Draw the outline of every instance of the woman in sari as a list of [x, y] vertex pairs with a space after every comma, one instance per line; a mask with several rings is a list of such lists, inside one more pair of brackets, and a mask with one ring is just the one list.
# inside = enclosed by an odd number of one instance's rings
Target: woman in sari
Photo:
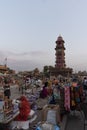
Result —
[[15, 120], [20, 121], [26, 121], [28, 118], [30, 111], [30, 104], [26, 97], [25, 96], [21, 96], [20, 100], [19, 109], [20, 113], [19, 114], [16, 118]]

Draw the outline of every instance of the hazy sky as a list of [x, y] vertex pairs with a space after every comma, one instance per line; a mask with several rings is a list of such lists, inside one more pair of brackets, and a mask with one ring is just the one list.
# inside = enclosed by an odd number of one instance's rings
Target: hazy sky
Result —
[[58, 36], [61, 35], [63, 38], [65, 42], [66, 52], [65, 50], [66, 63], [67, 67], [71, 67], [74, 71], [83, 70], [81, 71], [86, 70], [87, 72], [87, 0], [0, 0], [0, 64], [5, 64], [5, 58], [7, 58], [7, 64], [11, 69], [18, 70], [32, 70], [37, 67], [41, 70], [42, 70], [43, 66], [47, 65], [51, 65], [54, 66], [55, 64], [55, 49], [54, 49], [56, 45], [55, 42], [56, 41]]

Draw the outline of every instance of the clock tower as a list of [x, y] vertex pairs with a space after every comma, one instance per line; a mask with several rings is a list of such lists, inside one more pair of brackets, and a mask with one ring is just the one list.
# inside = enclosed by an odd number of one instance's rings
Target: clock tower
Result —
[[56, 44], [56, 45], [55, 51], [56, 50], [55, 56], [56, 54], [56, 59], [55, 64], [56, 62], [55, 67], [58, 68], [65, 68], [66, 67], [65, 60], [65, 51], [64, 53], [65, 49], [64, 44], [65, 43], [62, 37], [60, 35], [57, 39]]
[[56, 58], [55, 63], [55, 67], [51, 68], [50, 71], [50, 75], [53, 76], [59, 76], [57, 75], [67, 76], [71, 75], [73, 70], [72, 68], [66, 67], [65, 58], [65, 50], [66, 50], [64, 45], [65, 41], [63, 40], [62, 36], [59, 36], [56, 41], [55, 44], [56, 42], [55, 52], [56, 50], [55, 54]]

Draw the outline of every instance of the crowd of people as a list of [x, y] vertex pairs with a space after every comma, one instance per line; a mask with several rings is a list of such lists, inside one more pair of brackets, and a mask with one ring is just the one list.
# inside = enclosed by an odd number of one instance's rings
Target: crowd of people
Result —
[[[81, 78], [76, 77], [72, 78], [66, 78], [64, 77], [60, 78], [56, 78], [56, 77], [51, 79], [47, 78], [43, 79], [45, 80], [31, 78], [27, 77], [27, 80], [24, 81], [26, 86], [26, 89], [29, 89], [31, 85], [33, 89], [34, 86], [36, 86], [36, 88], [40, 87], [40, 91], [39, 98], [47, 98], [49, 104], [58, 104], [60, 105], [60, 109], [61, 115], [65, 114], [68, 110], [69, 113], [71, 110], [79, 109], [77, 110], [82, 109], [81, 107], [84, 102], [86, 98], [87, 84], [87, 77]], [[37, 81], [40, 80], [40, 82]]]
[[[61, 78], [56, 77], [51, 79], [47, 78], [43, 79], [35, 79], [34, 77], [30, 78], [31, 77], [24, 78], [23, 77], [21, 81], [21, 76], [19, 80], [19, 77], [17, 82], [16, 80], [17, 85], [18, 83], [19, 91], [22, 91], [22, 96], [18, 99], [19, 101], [19, 106], [18, 104], [19, 110], [19, 114], [15, 119], [15, 121], [26, 121], [28, 119], [31, 109], [31, 105], [29, 101], [26, 96], [23, 92], [23, 85], [25, 90], [32, 88], [35, 86], [36, 88], [40, 88], [39, 98], [46, 99], [47, 97], [48, 103], [49, 104], [58, 104], [60, 107], [60, 111], [61, 121], [63, 116], [63, 115], [72, 110], [78, 110], [82, 109], [82, 105], [86, 99], [87, 91], [87, 77], [79, 78], [78, 77], [70, 78], [61, 77]], [[5, 76], [4, 78], [0, 78], [0, 84], [3, 86], [4, 90], [4, 95], [9, 99], [10, 99], [11, 93], [10, 89], [10, 85], [12, 84], [14, 80], [12, 80], [9, 78]]]

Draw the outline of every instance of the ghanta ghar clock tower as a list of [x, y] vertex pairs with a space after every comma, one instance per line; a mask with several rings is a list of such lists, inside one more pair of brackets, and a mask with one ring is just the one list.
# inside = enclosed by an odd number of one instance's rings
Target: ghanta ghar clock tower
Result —
[[71, 74], [72, 74], [72, 68], [67, 67], [69, 68], [66, 67], [65, 58], [65, 50], [66, 50], [64, 45], [65, 41], [63, 40], [62, 36], [58, 36], [58, 37], [55, 43], [56, 43], [55, 52], [56, 50], [55, 55], [56, 56], [55, 60], [56, 58], [55, 63], [55, 67], [50, 70], [50, 74], [52, 75], [59, 76], [57, 75], [67, 76]]
[[64, 44], [65, 43], [62, 37], [60, 36], [57, 38], [56, 45], [55, 51], [56, 50], [55, 56], [56, 54], [56, 59], [55, 64], [56, 62], [55, 67], [60, 69], [61, 68], [65, 68], [66, 67], [65, 60], [65, 51], [64, 53], [65, 49]]

